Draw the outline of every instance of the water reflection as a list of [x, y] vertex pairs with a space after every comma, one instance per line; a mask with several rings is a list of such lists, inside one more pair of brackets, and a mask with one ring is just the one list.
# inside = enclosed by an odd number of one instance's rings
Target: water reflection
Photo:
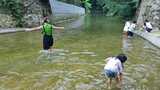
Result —
[[129, 38], [125, 36], [123, 36], [122, 41], [122, 45], [123, 43], [122, 47], [123, 45], [122, 49], [124, 53], [126, 53], [130, 51], [132, 51], [133, 46], [132, 45], [132, 38]]

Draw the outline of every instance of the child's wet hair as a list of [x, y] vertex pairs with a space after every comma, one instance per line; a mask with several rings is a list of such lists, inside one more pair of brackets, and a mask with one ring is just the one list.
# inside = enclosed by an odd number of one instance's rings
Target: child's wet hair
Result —
[[120, 54], [115, 57], [117, 58], [123, 63], [127, 60], [127, 56], [124, 54]]

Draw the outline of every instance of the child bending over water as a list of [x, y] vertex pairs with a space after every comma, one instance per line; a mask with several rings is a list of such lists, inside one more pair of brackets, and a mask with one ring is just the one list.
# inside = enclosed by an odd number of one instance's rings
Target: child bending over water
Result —
[[104, 68], [105, 74], [106, 77], [107, 75], [108, 79], [108, 89], [111, 89], [112, 79], [115, 79], [117, 83], [118, 88], [120, 88], [122, 83], [122, 74], [123, 76], [122, 72], [124, 68], [123, 64], [123, 62], [124, 64], [127, 59], [127, 57], [123, 54], [119, 54], [118, 56], [114, 57], [110, 57], [106, 59], [106, 63], [107, 62]]

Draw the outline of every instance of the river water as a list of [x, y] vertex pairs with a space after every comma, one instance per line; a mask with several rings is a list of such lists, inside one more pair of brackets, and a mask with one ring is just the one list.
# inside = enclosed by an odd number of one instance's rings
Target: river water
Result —
[[[104, 76], [103, 72], [103, 68], [105, 63], [104, 59], [107, 57], [116, 55], [120, 53], [124, 53], [128, 56], [128, 60], [125, 64], [125, 67], [123, 79], [123, 85], [122, 90], [160, 90], [160, 85], [159, 87], [160, 80], [159, 76], [160, 72], [160, 50], [152, 45], [146, 41], [135, 35], [133, 38], [125, 38], [122, 36], [123, 22], [118, 18], [108, 18], [100, 16], [86, 16], [81, 18], [74, 22], [66, 22], [57, 26], [65, 26], [65, 30], [58, 30], [54, 32], [55, 43], [53, 53], [50, 54], [40, 53], [42, 46], [41, 44], [42, 38], [40, 31], [32, 32], [24, 32], [0, 35], [0, 90], [107, 90], [106, 78]], [[113, 85], [113, 90], [120, 90]], [[115, 84], [115, 82], [112, 83]]]

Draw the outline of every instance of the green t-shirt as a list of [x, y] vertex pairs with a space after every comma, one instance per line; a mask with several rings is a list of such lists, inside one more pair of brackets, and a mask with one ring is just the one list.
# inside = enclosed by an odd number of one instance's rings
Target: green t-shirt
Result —
[[52, 25], [48, 23], [44, 23], [42, 29], [42, 33], [45, 35], [52, 36], [53, 30], [53, 26]]

